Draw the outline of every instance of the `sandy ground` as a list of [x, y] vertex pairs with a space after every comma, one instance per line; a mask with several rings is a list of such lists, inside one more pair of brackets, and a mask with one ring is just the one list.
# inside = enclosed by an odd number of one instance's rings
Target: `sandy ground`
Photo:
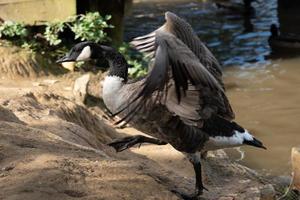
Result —
[[[0, 199], [21, 199], [25, 200], [40, 199], [174, 199], [181, 199], [174, 191], [190, 193], [194, 192], [194, 173], [191, 165], [181, 153], [176, 151], [169, 145], [162, 146], [144, 145], [140, 148], [134, 148], [130, 151], [117, 153], [105, 144], [116, 138], [128, 135], [143, 134], [130, 127], [115, 130], [104, 117], [101, 107], [87, 107], [81, 104], [75, 103], [72, 93], [72, 86], [74, 79], [80, 74], [76, 73], [59, 77], [47, 77], [29, 80], [19, 79], [12, 81], [3, 77], [0, 82]], [[210, 153], [204, 164], [205, 177], [204, 181], [209, 191], [204, 193], [201, 199], [209, 199], [213, 200], [220, 199], [260, 199], [261, 194], [260, 190], [266, 183], [253, 171], [245, 167], [231, 162], [223, 152]]]
[[[13, 89], [3, 86], [1, 92], [0, 135], [0, 199], [70, 199], [74, 198], [91, 199], [137, 199], [155, 199], [159, 198], [168, 199], [178, 199], [175, 195], [168, 191], [164, 185], [157, 183], [143, 162], [144, 158], [137, 156], [138, 162], [133, 162], [129, 159], [133, 156], [129, 152], [120, 156], [104, 144], [120, 135], [111, 127], [105, 124], [96, 114], [89, 111], [85, 108], [61, 96], [50, 93], [38, 92], [36, 87], [21, 81], [18, 90], [14, 85]], [[35, 93], [28, 93], [29, 88], [35, 91]], [[137, 192], [140, 189], [143, 193]]]
[[[101, 99], [92, 99], [87, 106], [77, 100], [74, 96], [72, 90], [74, 81], [83, 73], [70, 73], [58, 76], [47, 76], [47, 74], [54, 74], [61, 70], [49, 65], [49, 62], [38, 55], [27, 52], [15, 47], [0, 45], [0, 199], [6, 200], [75, 199], [119, 199], [133, 200], [156, 199], [181, 199], [177, 192], [193, 193], [195, 182], [193, 169], [189, 162], [181, 153], [176, 151], [169, 145], [161, 146], [145, 145], [118, 154], [106, 144], [114, 139], [128, 135], [143, 134], [131, 127], [123, 129], [115, 129], [109, 119], [105, 114], [105, 110], [101, 104]], [[229, 160], [223, 150], [209, 154], [207, 159], [203, 161], [204, 182], [209, 191], [205, 191], [201, 199], [217, 200], [268, 199], [263, 192], [266, 185], [270, 182], [254, 171]], [[88, 93], [99, 98], [99, 84], [100, 76], [94, 76], [88, 87]]]

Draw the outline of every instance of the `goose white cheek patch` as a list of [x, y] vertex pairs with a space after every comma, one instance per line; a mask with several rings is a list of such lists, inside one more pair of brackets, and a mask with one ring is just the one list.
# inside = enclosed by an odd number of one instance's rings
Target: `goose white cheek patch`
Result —
[[91, 54], [91, 50], [90, 46], [87, 46], [83, 48], [83, 49], [77, 58], [76, 61], [84, 61], [90, 59]]

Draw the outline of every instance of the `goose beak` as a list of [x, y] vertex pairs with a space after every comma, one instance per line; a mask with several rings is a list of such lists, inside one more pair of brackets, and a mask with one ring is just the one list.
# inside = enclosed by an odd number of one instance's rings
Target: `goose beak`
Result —
[[67, 55], [57, 60], [56, 63], [72, 62], [75, 62], [75, 60], [71, 58]]
[[64, 68], [70, 71], [74, 71], [75, 65], [76, 62], [72, 58], [68, 57], [68, 55], [65, 56], [57, 60], [56, 63], [57, 63], [61, 64]]

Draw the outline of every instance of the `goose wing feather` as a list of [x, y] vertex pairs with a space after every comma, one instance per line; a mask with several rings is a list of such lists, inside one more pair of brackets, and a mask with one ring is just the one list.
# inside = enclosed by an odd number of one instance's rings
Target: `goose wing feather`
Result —
[[[165, 15], [166, 22], [160, 27], [156, 30], [146, 35], [135, 38], [131, 43], [136, 49], [142, 52], [146, 52], [147, 57], [149, 57], [153, 60], [156, 59], [155, 52], [157, 49], [157, 33], [168, 33], [174, 36], [182, 42], [193, 52], [193, 56], [198, 58], [197, 62], [201, 61], [200, 62], [205, 69], [215, 78], [221, 87], [225, 90], [224, 85], [222, 81], [222, 73], [220, 65], [217, 60], [195, 33], [190, 25], [185, 20], [170, 12], [166, 12]], [[233, 120], [235, 116], [231, 106], [224, 92], [218, 92], [206, 90], [203, 92], [205, 97], [210, 97], [210, 101], [218, 107], [219, 111], [223, 117], [229, 120]], [[182, 68], [174, 69], [179, 73], [175, 73], [177, 76], [177, 80], [180, 80], [181, 76], [181, 72]], [[153, 65], [149, 66], [149, 71], [152, 71]], [[191, 61], [196, 61], [196, 59], [191, 59]], [[216, 110], [216, 108], [213, 109]]]
[[[157, 103], [164, 104], [170, 112], [177, 116], [179, 116], [185, 124], [201, 127], [203, 126], [202, 120], [210, 117], [214, 114], [224, 115], [226, 118], [226, 111], [224, 111], [224, 97], [226, 98], [222, 85], [219, 82], [199, 60], [199, 59], [189, 47], [174, 35], [170, 33], [161, 30], [157, 30], [155, 34], [155, 47], [152, 70], [148, 74], [138, 92], [130, 98], [130, 102], [123, 107], [117, 114], [123, 112], [126, 108], [130, 108], [125, 117], [121, 121], [125, 120], [128, 121], [138, 111], [145, 105], [149, 105], [149, 99], [153, 103]], [[154, 95], [156, 100], [153, 101]]]
[[155, 36], [158, 31], [161, 31], [173, 34], [175, 36], [188, 46], [190, 49], [198, 58], [203, 65], [218, 81], [221, 86], [224, 87], [222, 80], [222, 73], [220, 65], [217, 60], [209, 50], [199, 38], [193, 30], [190, 24], [183, 19], [171, 12], [165, 12], [165, 18], [166, 22], [160, 27], [156, 30], [146, 35], [135, 38], [131, 43], [136, 49], [142, 52], [146, 52], [153, 57], [154, 56], [151, 52], [152, 48], [148, 45], [154, 45]]

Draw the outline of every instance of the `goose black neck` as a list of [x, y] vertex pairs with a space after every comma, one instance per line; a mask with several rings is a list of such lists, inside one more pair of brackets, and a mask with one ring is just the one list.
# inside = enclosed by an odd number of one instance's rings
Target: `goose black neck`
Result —
[[103, 54], [106, 60], [108, 61], [109, 65], [109, 70], [108, 75], [111, 76], [117, 76], [124, 79], [124, 82], [127, 82], [128, 76], [128, 65], [126, 60], [123, 55], [111, 47], [101, 45], [102, 51], [103, 49]]

